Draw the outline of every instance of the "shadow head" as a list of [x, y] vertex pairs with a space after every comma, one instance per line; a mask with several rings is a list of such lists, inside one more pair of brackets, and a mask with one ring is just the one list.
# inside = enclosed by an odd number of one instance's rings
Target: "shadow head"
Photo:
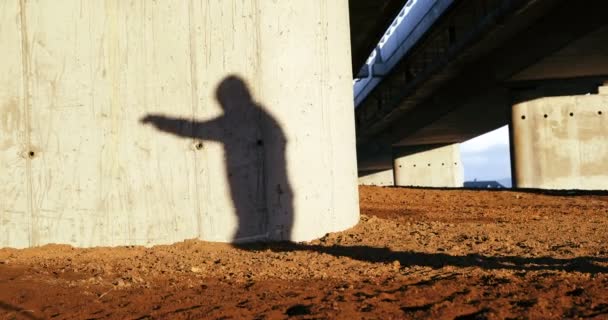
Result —
[[226, 112], [250, 106], [255, 106], [249, 88], [243, 79], [235, 75], [230, 75], [223, 80], [218, 86], [216, 90], [216, 99], [225, 111]]

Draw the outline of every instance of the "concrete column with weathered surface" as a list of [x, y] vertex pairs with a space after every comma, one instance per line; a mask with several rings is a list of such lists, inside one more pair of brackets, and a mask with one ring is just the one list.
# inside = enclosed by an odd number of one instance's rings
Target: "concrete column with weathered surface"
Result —
[[459, 144], [451, 144], [449, 145], [436, 145], [420, 146], [394, 147], [393, 152], [393, 167], [395, 186], [444, 187], [463, 187], [463, 170], [460, 158]]
[[604, 86], [599, 89], [599, 94], [535, 98], [514, 105], [512, 109], [512, 133], [513, 167], [515, 187], [524, 188], [557, 189], [608, 190], [608, 109], [608, 87]]
[[358, 181], [359, 185], [378, 186], [394, 186], [394, 174], [392, 169], [386, 169], [388, 170], [372, 171], [360, 171]]
[[85, 247], [98, 246], [167, 244], [191, 238], [227, 242], [262, 240], [308, 240], [353, 226], [359, 220], [347, 0], [277, 1], [254, 0], [192, 1], [77, 1], [28, 1], [8, 0], [0, 2], [0, 169], [0, 247], [31, 247], [53, 242]]

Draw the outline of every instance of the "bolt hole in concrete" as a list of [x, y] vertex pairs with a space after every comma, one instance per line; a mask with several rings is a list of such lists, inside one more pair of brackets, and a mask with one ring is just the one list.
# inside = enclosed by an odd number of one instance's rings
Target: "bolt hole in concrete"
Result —
[[201, 150], [203, 147], [203, 143], [200, 142], [196, 144], [195, 147], [197, 150]]
[[443, 166], [446, 164], [444, 163], [440, 164]]
[[432, 165], [430, 163], [426, 165], [430, 167]]
[[602, 111], [598, 111], [598, 115], [602, 115]]
[[414, 164], [413, 167], [416, 167], [416, 164]]
[[526, 118], [525, 114], [524, 116], [523, 114], [521, 117], [522, 120], [525, 120]]
[[34, 151], [30, 151], [28, 154], [30, 158], [33, 158], [35, 156], [35, 152]]
[[549, 116], [546, 114], [544, 114], [544, 118], [547, 118]]
[[575, 113], [571, 112], [569, 113], [570, 117], [573, 117], [575, 115], [573, 114]]

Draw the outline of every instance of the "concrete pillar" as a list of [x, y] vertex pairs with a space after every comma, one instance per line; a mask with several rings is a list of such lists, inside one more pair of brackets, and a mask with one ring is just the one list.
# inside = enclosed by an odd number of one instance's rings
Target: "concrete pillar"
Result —
[[515, 187], [522, 188], [604, 190], [608, 189], [608, 114], [608, 91], [606, 85], [598, 90], [600, 94], [536, 98], [515, 104], [512, 109], [512, 136], [513, 168]]
[[373, 171], [367, 171], [359, 172], [359, 177], [358, 181], [359, 185], [378, 186], [394, 186], [394, 174], [392, 168], [387, 170]]
[[8, 0], [0, 1], [0, 164], [0, 247], [29, 247], [52, 243], [63, 243], [81, 247], [167, 244], [191, 238], [227, 242], [262, 240], [308, 240], [353, 226], [359, 218], [348, 13], [348, 0], [275, 1], [257, 0], [187, 1], [110, 0], [100, 1], [30, 1]]
[[402, 186], [441, 187], [463, 187], [463, 170], [460, 158], [459, 143], [447, 145], [437, 145], [398, 147], [393, 148], [394, 158], [393, 165], [395, 186]]

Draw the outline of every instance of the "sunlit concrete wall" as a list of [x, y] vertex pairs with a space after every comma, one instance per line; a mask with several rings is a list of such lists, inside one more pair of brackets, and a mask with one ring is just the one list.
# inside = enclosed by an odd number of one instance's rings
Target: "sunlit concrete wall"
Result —
[[[358, 221], [357, 183], [347, 0], [268, 1], [264, 0], [180, 1], [117, 0], [95, 1], [32, 1], [0, 0], [0, 169], [0, 247], [31, 247], [55, 242], [80, 246], [149, 245], [170, 243], [190, 238], [229, 242], [262, 239], [307, 240], [350, 227]], [[218, 128], [213, 140], [199, 139], [188, 121], [204, 122], [224, 116], [216, 97], [218, 86], [230, 75], [243, 81], [261, 111], [247, 112]], [[183, 120], [174, 133], [140, 121], [151, 114]], [[266, 127], [258, 120], [262, 112], [276, 121], [285, 138], [265, 135]], [[227, 165], [227, 140], [232, 150], [252, 155]], [[238, 228], [250, 230], [248, 234], [236, 234]]]
[[380, 186], [394, 186], [394, 175], [392, 169], [387, 169], [389, 170], [373, 171], [363, 172], [359, 172], [359, 176], [358, 181], [359, 185]]
[[400, 147], [394, 147], [393, 152], [394, 156], [393, 166], [395, 186], [445, 187], [463, 187], [464, 172], [460, 157], [460, 145], [457, 143], [446, 145], [431, 145]]
[[562, 189], [592, 189], [608, 190], [608, 93], [605, 87], [600, 87], [599, 94], [537, 98], [524, 101], [513, 106], [512, 113], [512, 141], [514, 173], [516, 187], [523, 188]]

